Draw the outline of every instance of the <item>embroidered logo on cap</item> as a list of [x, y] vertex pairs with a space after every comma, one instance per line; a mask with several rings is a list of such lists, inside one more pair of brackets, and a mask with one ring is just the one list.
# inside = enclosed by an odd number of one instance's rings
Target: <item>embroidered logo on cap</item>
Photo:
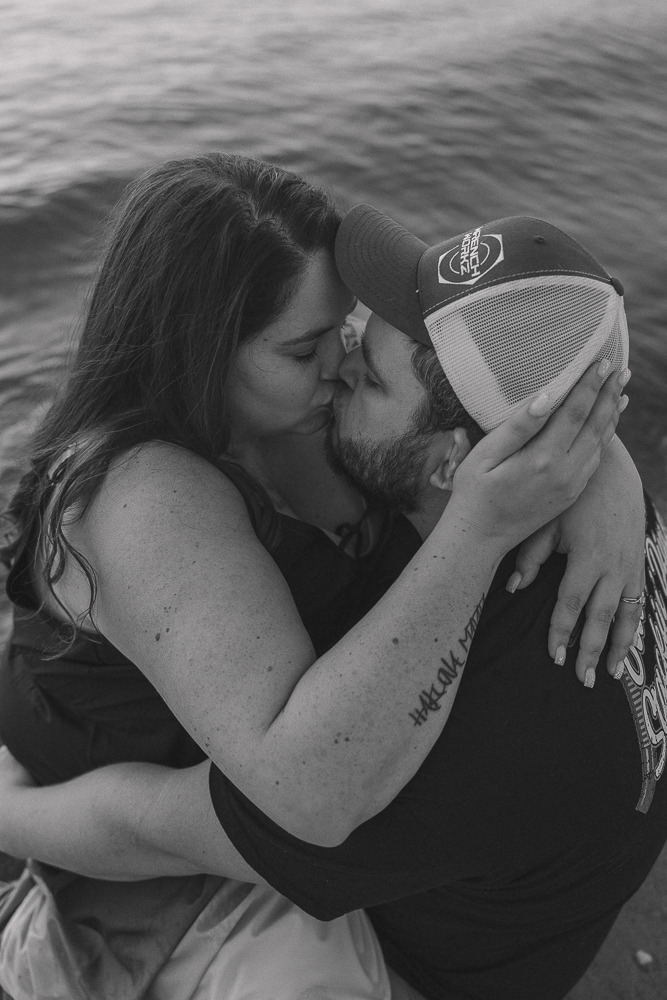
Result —
[[501, 234], [489, 234], [481, 235], [481, 227], [470, 233], [466, 233], [460, 244], [452, 248], [438, 258], [438, 281], [442, 284], [472, 285], [491, 269], [504, 260], [503, 239]]

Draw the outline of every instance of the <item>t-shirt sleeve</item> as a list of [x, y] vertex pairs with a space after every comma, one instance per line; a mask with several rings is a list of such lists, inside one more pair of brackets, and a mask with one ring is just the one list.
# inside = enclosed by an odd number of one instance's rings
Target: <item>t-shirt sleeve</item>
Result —
[[358, 827], [342, 845], [332, 848], [318, 847], [290, 835], [265, 815], [231, 783], [216, 766], [212, 764], [209, 781], [211, 798], [218, 819], [234, 845], [248, 863], [278, 891], [317, 919], [329, 920], [352, 910], [382, 903], [414, 894], [452, 879], [458, 874], [446, 859], [434, 868], [433, 859], [415, 856], [410, 835], [410, 810], [403, 800], [395, 800], [387, 810]]

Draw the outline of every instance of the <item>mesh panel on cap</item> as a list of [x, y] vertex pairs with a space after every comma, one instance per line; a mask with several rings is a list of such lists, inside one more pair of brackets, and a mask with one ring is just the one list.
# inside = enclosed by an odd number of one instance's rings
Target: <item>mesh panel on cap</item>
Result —
[[590, 363], [607, 357], [618, 370], [628, 364], [627, 328], [622, 300], [611, 285], [578, 276], [556, 275], [509, 281], [480, 290], [440, 309], [425, 319], [434, 348], [452, 387], [468, 412], [486, 432], [504, 420], [530, 396], [546, 390], [553, 395], [555, 410]]

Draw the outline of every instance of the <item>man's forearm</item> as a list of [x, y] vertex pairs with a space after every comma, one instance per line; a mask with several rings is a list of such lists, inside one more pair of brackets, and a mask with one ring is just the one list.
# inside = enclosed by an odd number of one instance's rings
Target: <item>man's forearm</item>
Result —
[[205, 871], [247, 881], [260, 881], [227, 839], [210, 806], [207, 783], [208, 763], [191, 769], [178, 770], [142, 763], [127, 763], [109, 766], [52, 787], [18, 789], [11, 793], [2, 827], [1, 847], [8, 853], [18, 857], [31, 857], [83, 875], [106, 880], [132, 881], [161, 876], [188, 875]]
[[133, 783], [127, 780], [135, 765], [120, 765], [120, 772], [113, 767], [90, 773], [59, 785], [40, 788], [24, 788], [16, 790], [7, 801], [1, 841], [5, 852], [17, 857], [31, 857], [77, 873], [103, 879], [136, 880], [160, 874], [192, 874], [193, 867], [178, 859], [174, 859], [158, 845], [147, 843], [139, 833], [141, 812], [150, 805], [162, 783], [164, 769], [151, 769], [149, 773], [135, 773]]

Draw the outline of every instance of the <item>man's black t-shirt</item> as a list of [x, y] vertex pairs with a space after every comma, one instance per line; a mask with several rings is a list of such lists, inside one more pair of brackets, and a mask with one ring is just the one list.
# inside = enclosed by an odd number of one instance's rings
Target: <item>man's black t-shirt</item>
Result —
[[487, 598], [455, 704], [442, 735], [416, 775], [384, 811], [357, 829], [339, 848], [319, 848], [292, 837], [265, 816], [213, 767], [210, 790], [219, 820], [241, 854], [273, 886], [314, 916], [327, 920], [357, 907], [368, 907], [389, 963], [429, 1000], [555, 1000], [564, 996], [581, 976], [607, 934], [621, 906], [645, 879], [667, 837], [667, 780], [661, 781], [667, 734], [667, 535], [650, 502], [647, 511], [647, 601], [637, 644], [628, 657], [623, 681], [614, 681], [601, 665], [594, 690], [585, 690], [574, 675], [574, 647], [561, 668], [547, 654], [547, 634], [565, 559], [553, 555], [530, 587], [512, 596], [503, 588], [514, 561], [504, 560]]

